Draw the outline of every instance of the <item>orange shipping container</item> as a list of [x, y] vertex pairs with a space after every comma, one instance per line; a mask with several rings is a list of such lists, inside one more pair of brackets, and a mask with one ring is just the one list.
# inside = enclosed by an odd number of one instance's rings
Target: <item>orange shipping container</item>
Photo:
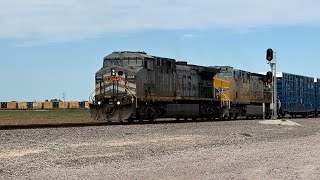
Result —
[[85, 109], [89, 109], [89, 102], [85, 102]]
[[59, 107], [60, 109], [64, 109], [69, 108], [69, 103], [67, 102], [59, 102]]
[[43, 107], [42, 103], [43, 104], [44, 103], [40, 102], [33, 102], [33, 109], [42, 109]]
[[44, 102], [43, 104], [43, 108], [46, 109], [52, 109], [53, 107], [53, 103], [51, 102]]
[[18, 102], [18, 109], [27, 109], [27, 102]]
[[69, 103], [70, 107], [71, 108], [79, 108], [79, 102], [71, 102]]
[[8, 102], [7, 105], [7, 109], [17, 109], [17, 102]]

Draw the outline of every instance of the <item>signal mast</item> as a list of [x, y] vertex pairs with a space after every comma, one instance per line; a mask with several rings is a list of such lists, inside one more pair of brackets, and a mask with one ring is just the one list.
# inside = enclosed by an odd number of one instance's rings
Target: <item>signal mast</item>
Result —
[[277, 85], [276, 68], [276, 52], [275, 52], [270, 48], [268, 49], [267, 50], [266, 56], [267, 62], [267, 64], [269, 64], [271, 68], [271, 71], [268, 71], [266, 75], [267, 77], [267, 83], [270, 84], [271, 84], [272, 92], [272, 119], [277, 119]]

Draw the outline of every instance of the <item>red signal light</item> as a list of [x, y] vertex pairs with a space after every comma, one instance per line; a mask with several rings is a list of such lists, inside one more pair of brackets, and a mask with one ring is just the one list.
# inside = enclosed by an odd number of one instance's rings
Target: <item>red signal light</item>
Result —
[[268, 50], [267, 48], [267, 54], [266, 58], [269, 62], [270, 61], [273, 59], [273, 51], [270, 47]]
[[266, 74], [267, 83], [269, 84], [273, 82], [272, 81], [273, 75], [271, 71], [268, 71]]

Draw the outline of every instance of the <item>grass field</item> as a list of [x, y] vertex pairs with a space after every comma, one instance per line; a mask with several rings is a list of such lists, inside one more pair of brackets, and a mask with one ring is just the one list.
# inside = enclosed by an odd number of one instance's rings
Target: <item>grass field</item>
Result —
[[70, 123], [89, 122], [93, 122], [93, 121], [90, 116], [89, 110], [0, 110], [0, 125], [6, 125], [27, 124], [43, 124], [64, 123]]

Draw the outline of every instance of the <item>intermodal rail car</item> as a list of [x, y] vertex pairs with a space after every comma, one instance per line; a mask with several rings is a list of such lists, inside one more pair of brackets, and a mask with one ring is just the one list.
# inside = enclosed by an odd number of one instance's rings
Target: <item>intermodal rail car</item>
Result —
[[289, 73], [279, 72], [277, 75], [277, 92], [279, 103], [279, 107], [278, 116], [282, 117], [289, 114], [294, 117], [298, 115], [305, 117], [312, 116], [318, 116], [320, 109], [320, 79], [299, 75]]
[[57, 101], [51, 102], [18, 102], [12, 101], [14, 102], [0, 102], [0, 110], [35, 110], [44, 109], [48, 110], [53, 109], [89, 109], [89, 103], [88, 101], [74, 102], [61, 102]]
[[223, 118], [254, 117], [271, 117], [271, 90], [266, 84], [266, 75], [241, 70], [228, 66], [212, 66], [208, 67], [190, 64], [184, 61], [177, 61], [174, 59], [150, 55], [144, 52], [121, 51], [112, 53], [103, 58], [103, 66], [95, 75], [95, 94], [90, 105], [91, 116], [96, 120], [103, 121], [143, 121], [145, 120], [152, 121], [157, 118], [174, 118], [178, 119], [197, 118], [206, 119]]

